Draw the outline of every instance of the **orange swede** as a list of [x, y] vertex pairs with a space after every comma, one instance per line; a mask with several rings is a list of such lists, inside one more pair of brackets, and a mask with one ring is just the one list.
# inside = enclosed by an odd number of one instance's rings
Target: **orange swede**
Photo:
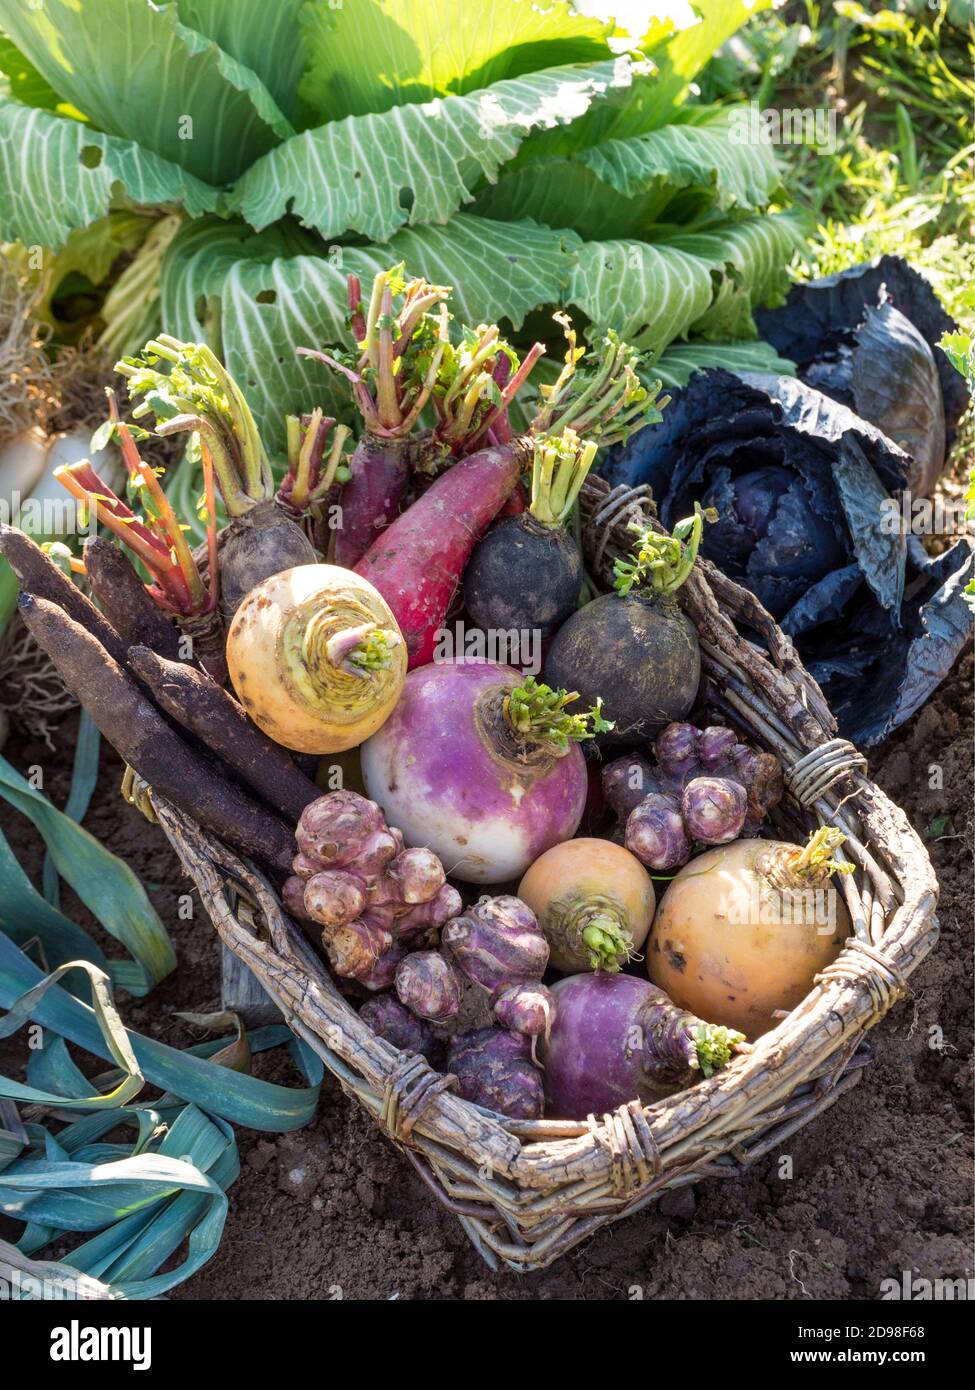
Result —
[[655, 908], [654, 886], [645, 868], [628, 850], [610, 841], [579, 837], [554, 846], [538, 858], [521, 881], [517, 895], [534, 912], [550, 947], [550, 964], [559, 971], [570, 973], [600, 969], [614, 971], [643, 948]]

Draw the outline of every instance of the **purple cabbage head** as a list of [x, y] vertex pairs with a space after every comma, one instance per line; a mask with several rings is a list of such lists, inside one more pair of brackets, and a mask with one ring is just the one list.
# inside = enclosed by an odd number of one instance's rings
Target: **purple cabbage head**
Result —
[[670, 529], [699, 503], [716, 507], [720, 519], [705, 528], [701, 552], [731, 578], [752, 591], [794, 641], [807, 668], [821, 686], [845, 736], [860, 746], [875, 743], [910, 716], [932, 693], [970, 637], [974, 620], [963, 590], [975, 571], [975, 552], [964, 538], [938, 557], [928, 557], [918, 538], [908, 534], [898, 506], [912, 469], [912, 457], [848, 407], [791, 377], [733, 373], [715, 367], [695, 374], [673, 396], [662, 423], [615, 449], [600, 471], [613, 485], [651, 485], [663, 526]]

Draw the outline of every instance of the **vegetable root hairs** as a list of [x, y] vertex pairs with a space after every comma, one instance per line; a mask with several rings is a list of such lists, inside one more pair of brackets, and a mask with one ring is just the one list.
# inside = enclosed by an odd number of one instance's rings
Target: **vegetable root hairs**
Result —
[[40, 739], [54, 752], [56, 746], [51, 732], [63, 716], [78, 707], [77, 699], [64, 683], [56, 667], [23, 623], [18, 621], [10, 625], [0, 642], [0, 751], [4, 743], [3, 728], [6, 717], [33, 737]]

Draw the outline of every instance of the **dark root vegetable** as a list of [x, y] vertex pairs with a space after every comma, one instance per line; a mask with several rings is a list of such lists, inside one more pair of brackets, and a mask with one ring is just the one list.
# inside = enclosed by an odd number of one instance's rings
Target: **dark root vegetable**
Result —
[[514, 1119], [539, 1119], [544, 1112], [544, 1093], [541, 1073], [531, 1060], [531, 1039], [496, 1028], [473, 1031], [455, 1036], [448, 1049], [447, 1070], [458, 1078], [460, 1096], [471, 1102]]
[[103, 612], [122, 637], [131, 645], [149, 648], [159, 656], [174, 662], [179, 661], [180, 649], [179, 633], [171, 618], [155, 603], [134, 567], [120, 547], [100, 536], [87, 541], [84, 546], [84, 566], [91, 590]]
[[392, 994], [383, 994], [366, 1001], [359, 1010], [359, 1016], [376, 1035], [384, 1039], [397, 1049], [418, 1053], [430, 1060], [436, 1053], [438, 1046], [435, 1036], [428, 1023], [412, 1013]]
[[496, 523], [474, 551], [464, 577], [464, 603], [474, 621], [484, 629], [512, 630], [537, 629], [543, 639], [552, 635], [577, 606], [582, 578], [582, 563], [577, 546], [564, 527], [596, 453], [596, 442], [582, 442], [573, 430], [567, 427], [560, 436], [539, 438], [534, 443], [531, 505], [526, 513]]
[[24, 591], [20, 594], [18, 609], [25, 623], [99, 729], [123, 759], [148, 785], [216, 836], [278, 871], [288, 870], [291, 833], [285, 822], [265, 809], [188, 744], [171, 727], [138, 686], [93, 635], [53, 603]]
[[527, 512], [496, 522], [474, 551], [464, 577], [464, 605], [471, 618], [480, 628], [504, 631], [537, 630], [542, 638], [550, 637], [577, 607], [582, 579], [582, 562], [576, 543], [564, 528], [541, 525]]
[[233, 520], [223, 533], [220, 550], [221, 608], [227, 622], [231, 619], [247, 595], [270, 577], [293, 568], [314, 564], [318, 558], [314, 548], [302, 530], [271, 501], [265, 501]]
[[167, 660], [146, 646], [134, 645], [129, 649], [128, 660], [134, 672], [150, 690], [161, 709], [220, 756], [272, 808], [290, 820], [297, 820], [307, 806], [321, 796], [318, 787], [297, 768], [285, 749], [262, 733], [248, 718], [240, 704], [208, 675], [182, 662]]
[[700, 650], [696, 628], [677, 606], [676, 593], [693, 568], [703, 528], [704, 514], [698, 506], [693, 517], [679, 524], [670, 537], [651, 530], [641, 531], [633, 562], [616, 561], [616, 593], [601, 596], [573, 615], [555, 636], [545, 660], [544, 675], [550, 685], [566, 680], [585, 700], [593, 690], [602, 695], [606, 714], [615, 727], [607, 742], [633, 741], [651, 734], [688, 713], [696, 697], [700, 679]]
[[568, 346], [564, 366], [556, 383], [542, 390], [543, 404], [532, 425], [534, 440], [530, 506], [528, 512], [495, 525], [474, 552], [465, 576], [464, 595], [467, 610], [480, 627], [504, 630], [536, 628], [544, 639], [552, 635], [578, 606], [583, 569], [578, 549], [565, 529], [599, 445], [607, 446], [662, 418], [656, 399], [659, 383], [648, 391], [638, 376], [639, 354], [611, 333], [587, 352], [577, 347], [575, 333], [566, 315], [555, 315], [566, 331]]
[[80, 625], [121, 668], [126, 668], [128, 643], [80, 588], [63, 572], [46, 551], [39, 546], [24, 531], [0, 521], [0, 552], [10, 566], [25, 592], [38, 599], [46, 600], [60, 610], [66, 618]]

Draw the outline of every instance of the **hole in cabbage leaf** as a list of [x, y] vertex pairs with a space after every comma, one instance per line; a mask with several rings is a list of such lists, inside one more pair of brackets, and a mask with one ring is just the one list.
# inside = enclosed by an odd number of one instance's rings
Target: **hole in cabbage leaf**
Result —
[[256, 303], [267, 304], [274, 304], [277, 299], [277, 295], [276, 291], [272, 289], [259, 291], [255, 297]]
[[103, 158], [103, 150], [96, 145], [87, 145], [81, 148], [79, 159], [82, 165], [86, 168], [92, 170], [96, 169], [101, 165]]

